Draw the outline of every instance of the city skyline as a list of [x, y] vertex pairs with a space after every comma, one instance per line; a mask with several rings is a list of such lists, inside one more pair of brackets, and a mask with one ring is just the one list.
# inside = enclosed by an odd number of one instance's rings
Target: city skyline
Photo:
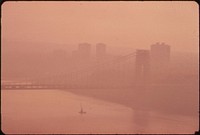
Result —
[[155, 134], [153, 133], [182, 134], [197, 133], [199, 112], [198, 108], [199, 80], [199, 19], [198, 4], [193, 1], [71, 1], [7, 1], [2, 4], [1, 28], [1, 46], [2, 52], [1, 67], [1, 103], [2, 125], [1, 130], [6, 134], [69, 134], [74, 133], [78, 134], [87, 133], [91, 134], [112, 133], [117, 134], [124, 133], [133, 134]]

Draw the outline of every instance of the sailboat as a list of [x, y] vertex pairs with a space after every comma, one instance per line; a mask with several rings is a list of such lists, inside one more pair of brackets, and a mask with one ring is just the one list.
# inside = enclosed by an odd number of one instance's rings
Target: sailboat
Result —
[[81, 109], [79, 113], [82, 114], [86, 114], [85, 110], [84, 112], [81, 104]]

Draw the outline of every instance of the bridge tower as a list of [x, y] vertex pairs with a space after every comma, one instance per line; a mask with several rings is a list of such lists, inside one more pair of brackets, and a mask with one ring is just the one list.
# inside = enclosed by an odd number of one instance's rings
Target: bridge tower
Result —
[[149, 50], [139, 49], [137, 50], [136, 51], [135, 67], [135, 80], [136, 84], [141, 84], [139, 83], [145, 84], [148, 80], [149, 82], [150, 74], [150, 52]]

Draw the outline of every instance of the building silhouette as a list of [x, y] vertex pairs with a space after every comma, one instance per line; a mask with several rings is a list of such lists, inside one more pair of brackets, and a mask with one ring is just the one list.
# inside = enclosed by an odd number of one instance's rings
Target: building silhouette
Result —
[[105, 58], [106, 54], [106, 45], [102, 43], [98, 43], [97, 45], [96, 43], [96, 58], [98, 59]]
[[170, 46], [164, 43], [157, 43], [152, 45], [151, 46], [151, 70], [154, 75], [156, 75], [156, 74], [161, 76], [161, 75], [166, 73], [169, 67], [170, 57]]
[[160, 44], [158, 43], [151, 45], [151, 61], [156, 64], [162, 63], [163, 64], [168, 64], [168, 63], [170, 59], [170, 46], [163, 43]]
[[91, 45], [88, 43], [83, 43], [79, 44], [78, 49], [78, 53], [77, 51], [79, 58], [84, 59], [89, 59], [91, 55]]

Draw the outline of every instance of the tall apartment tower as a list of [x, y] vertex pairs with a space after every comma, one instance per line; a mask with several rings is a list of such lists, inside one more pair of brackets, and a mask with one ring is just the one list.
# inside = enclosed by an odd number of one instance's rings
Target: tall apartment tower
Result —
[[90, 58], [91, 52], [91, 45], [87, 43], [81, 43], [80, 45], [79, 43], [78, 50], [78, 54], [81, 59], [86, 59]]
[[106, 45], [102, 43], [98, 43], [97, 45], [96, 43], [96, 57], [99, 58], [104, 58], [106, 55]]
[[140, 50], [136, 50], [136, 54], [135, 67], [135, 76], [136, 82], [140, 82], [143, 83], [147, 82], [150, 76], [150, 54], [149, 50], [139, 49]]
[[170, 56], [170, 46], [164, 43], [157, 43], [152, 45], [151, 46], [151, 63], [152, 71], [155, 75], [155, 73], [160, 74], [165, 73], [167, 70], [169, 66]]

